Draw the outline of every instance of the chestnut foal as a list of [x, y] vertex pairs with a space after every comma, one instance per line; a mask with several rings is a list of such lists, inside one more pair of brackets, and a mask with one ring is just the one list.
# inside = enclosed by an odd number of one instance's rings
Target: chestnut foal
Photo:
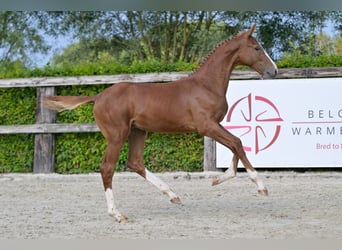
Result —
[[103, 161], [100, 168], [109, 214], [114, 217], [120, 222], [124, 222], [128, 219], [116, 209], [112, 189], [112, 179], [116, 162], [121, 148], [126, 140], [128, 140], [129, 148], [127, 167], [133, 170], [157, 187], [161, 191], [169, 196], [172, 203], [180, 203], [180, 198], [171, 190], [169, 186], [144, 167], [143, 158], [143, 152], [147, 132], [173, 133], [188, 132], [195, 132], [210, 137], [229, 148], [234, 154], [230, 167], [225, 173], [213, 179], [213, 186], [236, 176], [238, 162], [240, 159], [248, 173], [250, 178], [256, 185], [260, 194], [267, 195], [267, 190], [244, 152], [240, 139], [230, 133], [221, 126], [220, 122], [224, 117], [228, 109], [226, 94], [231, 73], [235, 65], [247, 65], [265, 77], [275, 77], [277, 73], [277, 67], [257, 41], [252, 35], [256, 25], [253, 25], [248, 31], [241, 33], [233, 38], [222, 42], [210, 53], [197, 71], [193, 74], [173, 82], [163, 84], [122, 82], [111, 86], [96, 96], [48, 96], [44, 101], [46, 107], [60, 111], [67, 109], [73, 109], [85, 103], [94, 102], [94, 114], [96, 122], [107, 142], [107, 147]]

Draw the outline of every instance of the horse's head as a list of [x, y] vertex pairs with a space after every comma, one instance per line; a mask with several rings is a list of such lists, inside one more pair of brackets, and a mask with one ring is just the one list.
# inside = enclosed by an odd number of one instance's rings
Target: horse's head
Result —
[[255, 29], [256, 25], [254, 24], [251, 29], [241, 34], [242, 43], [239, 48], [238, 55], [238, 61], [237, 59], [238, 64], [244, 65], [248, 66], [252, 68], [260, 74], [265, 77], [269, 77], [274, 78], [277, 74], [278, 70], [276, 65], [263, 48], [258, 42], [252, 35]]

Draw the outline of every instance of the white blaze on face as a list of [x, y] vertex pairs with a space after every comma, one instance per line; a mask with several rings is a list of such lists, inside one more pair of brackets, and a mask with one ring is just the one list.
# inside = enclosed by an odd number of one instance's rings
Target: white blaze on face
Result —
[[270, 57], [266, 51], [264, 49], [264, 52], [266, 56], [271, 62], [276, 72], [277, 71], [278, 71], [277, 65], [275, 63]]

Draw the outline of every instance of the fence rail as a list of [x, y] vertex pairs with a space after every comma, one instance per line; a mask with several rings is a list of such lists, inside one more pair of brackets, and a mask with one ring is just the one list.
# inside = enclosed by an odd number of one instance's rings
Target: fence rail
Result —
[[[170, 73], [158, 73], [136, 74], [105, 75], [95, 76], [60, 77], [51, 77], [29, 78], [0, 79], [0, 88], [25, 87], [51, 87], [73, 85], [88, 85], [109, 84], [113, 84], [125, 81], [138, 82], [136, 83], [147, 82], [168, 82], [180, 79], [180, 78], [188, 76], [190, 72], [172, 72]], [[328, 67], [324, 68], [304, 68], [296, 69], [298, 68], [280, 69], [277, 78], [281, 79], [284, 78], [311, 78], [334, 77], [340, 77], [342, 74], [342, 67]], [[230, 78], [232, 80], [241, 80], [258, 79], [260, 78], [259, 74], [252, 70], [234, 70]]]
[[7, 125], [9, 126], [4, 125], [0, 126], [0, 134], [25, 134], [29, 133], [38, 134], [61, 133], [71, 133], [94, 132], [98, 132], [100, 131], [97, 125], [95, 124], [54, 124], [56, 123], [49, 124], [44, 124], [21, 125]]
[[[161, 82], [159, 83], [174, 81], [189, 75], [189, 72], [161, 73], [137, 74], [129, 74], [102, 76], [59, 77], [24, 78], [20, 79], [0, 79], [0, 88], [10, 88], [37, 87], [37, 92], [36, 97], [37, 101], [36, 118], [36, 124], [22, 125], [0, 125], [0, 134], [17, 134], [30, 133], [35, 134], [35, 147], [33, 173], [49, 173], [54, 172], [54, 161], [55, 133], [69, 133], [98, 132], [99, 130], [96, 124], [55, 124], [56, 112], [45, 108], [42, 104], [42, 98], [46, 96], [55, 94], [55, 87], [71, 85], [87, 85], [114, 84], [125, 81], [140, 83], [145, 82]], [[335, 67], [331, 68], [314, 68], [292, 69], [280, 69], [277, 78], [281, 79], [298, 78], [340, 77], [342, 77], [342, 67]], [[216, 170], [216, 153], [215, 142], [210, 138], [205, 137], [204, 142], [204, 170]], [[230, 80], [247, 80], [261, 78], [256, 72], [251, 70], [236, 70], [232, 72]]]

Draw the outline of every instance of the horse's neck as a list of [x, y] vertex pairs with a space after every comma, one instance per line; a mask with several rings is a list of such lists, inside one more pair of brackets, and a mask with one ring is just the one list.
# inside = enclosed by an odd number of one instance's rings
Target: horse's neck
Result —
[[228, 87], [229, 79], [236, 62], [237, 57], [238, 47], [230, 44], [226, 44], [225, 46], [231, 46], [226, 48], [223, 46], [219, 47], [207, 58], [205, 62], [195, 74], [196, 78], [198, 79], [201, 84], [205, 85], [206, 88], [220, 95], [225, 95]]

